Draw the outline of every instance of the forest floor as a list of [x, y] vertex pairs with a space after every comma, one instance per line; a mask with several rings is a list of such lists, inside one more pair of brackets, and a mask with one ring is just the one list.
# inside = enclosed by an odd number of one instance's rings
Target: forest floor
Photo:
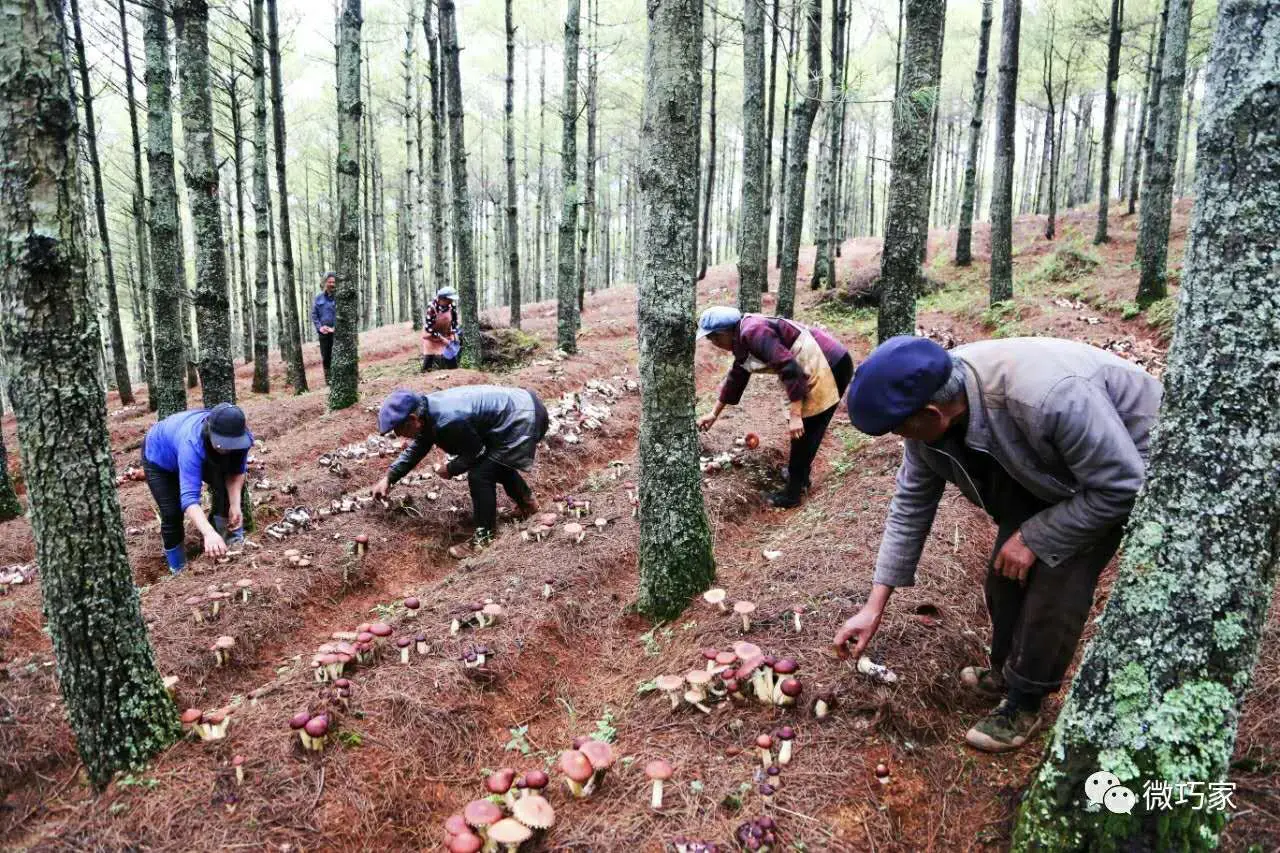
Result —
[[[260, 546], [222, 565], [199, 557], [176, 579], [165, 572], [156, 520], [145, 483], [126, 481], [119, 490], [133, 568], [161, 672], [178, 676], [178, 707], [235, 707], [224, 741], [186, 740], [97, 795], [85, 783], [58, 695], [49, 641], [41, 626], [38, 574], [0, 599], [0, 847], [25, 850], [434, 849], [445, 817], [480, 795], [486, 768], [548, 769], [576, 735], [611, 737], [621, 758], [594, 796], [578, 801], [553, 788], [557, 820], [536, 849], [655, 851], [675, 835], [727, 842], [739, 822], [769, 812], [795, 850], [983, 850], [1007, 847], [1017, 800], [1042, 752], [1046, 734], [1015, 756], [993, 757], [965, 748], [962, 733], [987, 707], [959, 687], [959, 669], [983, 662], [988, 629], [980, 585], [994, 529], [981, 512], [947, 490], [914, 587], [896, 595], [872, 651], [900, 676], [895, 685], [872, 684], [830, 653], [830, 637], [865, 596], [901, 450], [897, 438], [867, 439], [838, 415], [827, 438], [807, 504], [791, 512], [768, 510], [759, 496], [785, 458], [785, 407], [775, 382], [763, 377], [703, 440], [703, 454], [738, 453], [740, 463], [705, 477], [704, 492], [716, 539], [719, 586], [759, 606], [746, 638], [768, 652], [797, 659], [807, 698], [794, 708], [723, 703], [708, 715], [686, 706], [676, 713], [651, 680], [702, 666], [702, 647], [727, 648], [744, 637], [740, 620], [696, 600], [676, 623], [655, 626], [632, 614], [638, 529], [631, 513], [639, 411], [634, 287], [621, 286], [589, 296], [577, 356], [554, 358], [554, 304], [528, 305], [525, 326], [543, 345], [529, 361], [508, 373], [417, 373], [416, 338], [406, 325], [361, 335], [362, 401], [354, 409], [328, 414], [315, 345], [306, 348], [311, 393], [294, 397], [274, 364], [271, 395], [249, 393], [250, 367], [238, 368], [240, 400], [261, 443], [250, 479], [262, 528], [296, 505], [310, 509], [314, 524], [279, 541], [260, 529], [250, 538]], [[460, 564], [446, 554], [470, 530], [465, 483], [422, 478], [392, 493], [413, 496], [413, 506], [393, 511], [367, 504], [321, 517], [317, 510], [366, 492], [390, 461], [371, 438], [378, 401], [395, 386], [425, 390], [483, 381], [529, 387], [552, 406], [577, 391], [601, 425], [552, 437], [540, 451], [531, 482], [547, 510], [559, 496], [591, 501], [585, 541], [528, 541], [509, 523], [482, 557]], [[1091, 247], [1092, 214], [1082, 211], [1064, 216], [1057, 240], [1042, 239], [1043, 218], [1020, 219], [1015, 236], [1016, 300], [998, 313], [986, 310], [986, 232], [976, 234], [975, 265], [961, 270], [949, 263], [954, 234], [934, 233], [927, 268], [942, 288], [920, 301], [919, 326], [946, 344], [1020, 334], [1057, 335], [1105, 346], [1160, 372], [1167, 343], [1167, 304], [1139, 313], [1131, 303], [1136, 217], [1114, 216], [1110, 245]], [[1280, 672], [1274, 615], [1242, 720], [1234, 769], [1236, 816], [1224, 836], [1227, 850], [1280, 846], [1280, 794], [1271, 778], [1280, 759]], [[312, 678], [311, 655], [334, 634], [381, 619], [403, 634], [426, 633], [428, 652], [403, 665], [394, 648], [355, 670], [349, 709]], [[860, 359], [872, 347], [874, 312], [822, 305], [807, 283], [812, 250], [802, 260], [800, 316], [833, 329]], [[755, 737], [787, 722], [796, 728], [795, 752], [772, 803], [762, 803], [753, 783]], [[108, 407], [117, 470], [133, 465], [150, 416], [144, 403], [121, 409], [114, 393]], [[328, 711], [338, 732], [322, 755], [302, 752], [286, 721], [300, 710]], [[254, 580], [252, 595], [196, 622], [186, 600], [242, 579]], [[21, 519], [0, 525], [0, 567], [31, 562], [34, 552], [29, 526]], [[855, 239], [843, 246], [839, 280], [852, 281], [878, 265], [879, 240]], [[492, 598], [507, 608], [497, 625], [449, 634], [456, 608]], [[643, 765], [660, 756], [676, 766], [661, 813], [650, 810]], [[703, 345], [696, 355], [700, 401], [709, 408], [727, 359]], [[699, 286], [699, 305], [733, 302], [737, 270], [715, 266]], [[827, 689], [839, 694], [835, 712], [819, 723], [806, 700]], [[355, 443], [375, 448], [366, 458], [341, 458], [337, 474], [317, 461]], [[1189, 203], [1178, 204], [1170, 258], [1180, 265]], [[458, 656], [481, 642], [494, 652], [485, 668], [466, 669]], [[227, 665], [216, 667], [210, 644], [224, 633], [237, 639]], [[358, 532], [370, 536], [371, 552], [357, 560], [348, 545]], [[734, 446], [749, 429], [763, 438], [758, 451]], [[882, 761], [891, 769], [889, 784], [879, 785], [872, 770]], [[297, 548], [311, 565], [292, 566], [284, 550]], [[245, 780], [238, 786], [230, 761], [243, 755]], [[11, 415], [2, 424], [11, 451], [17, 443]], [[423, 602], [415, 615], [401, 605], [408, 594]], [[792, 607], [803, 607], [802, 629], [794, 631]]]

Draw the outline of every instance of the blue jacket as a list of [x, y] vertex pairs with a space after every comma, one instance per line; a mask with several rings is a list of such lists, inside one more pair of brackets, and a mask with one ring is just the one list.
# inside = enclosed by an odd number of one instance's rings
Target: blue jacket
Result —
[[[144, 458], [154, 466], [179, 475], [181, 508], [184, 512], [191, 506], [199, 504], [202, 482], [202, 472], [207, 455], [211, 451], [205, 441], [203, 431], [209, 415], [208, 409], [179, 412], [159, 422], [149, 429], [144, 440]], [[248, 451], [227, 454], [228, 473], [246, 473]]]
[[314, 326], [318, 334], [321, 326], [327, 326], [331, 328], [336, 328], [336, 298], [329, 295], [322, 290], [314, 299], [311, 315]]

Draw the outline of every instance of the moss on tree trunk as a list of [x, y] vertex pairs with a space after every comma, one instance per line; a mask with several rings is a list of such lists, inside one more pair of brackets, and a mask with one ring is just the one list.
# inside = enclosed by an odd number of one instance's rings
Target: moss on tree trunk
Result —
[[[1206, 76], [1206, 96], [1198, 139], [1199, 164], [1183, 282], [1165, 385], [1165, 402], [1152, 444], [1147, 483], [1133, 511], [1119, 576], [1060, 716], [1045, 760], [1021, 808], [1013, 846], [1019, 850], [1207, 849], [1225, 820], [1222, 812], [1184, 806], [1148, 812], [1142, 793], [1146, 782], [1201, 783], [1201, 790], [1226, 777], [1243, 696], [1250, 682], [1280, 559], [1280, 427], [1274, 415], [1275, 390], [1280, 384], [1279, 286], [1274, 229], [1280, 210], [1280, 8], [1262, 0], [1226, 0], [1219, 8], [1219, 21]], [[1087, 809], [1081, 784], [1095, 770], [1110, 771], [1139, 796], [1131, 815]]]

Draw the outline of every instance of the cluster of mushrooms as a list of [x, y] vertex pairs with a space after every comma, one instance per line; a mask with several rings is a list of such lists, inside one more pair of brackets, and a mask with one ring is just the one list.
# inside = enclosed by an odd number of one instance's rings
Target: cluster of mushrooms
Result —
[[185, 732], [193, 734], [202, 741], [220, 740], [225, 738], [233, 708], [229, 706], [207, 711], [196, 708], [189, 708], [180, 715], [180, 719]]
[[796, 733], [790, 725], [784, 725], [771, 734], [760, 734], [755, 741], [755, 750], [760, 760], [760, 765], [755, 774], [759, 794], [764, 802], [769, 802], [781, 786], [782, 768], [790, 763]]
[[206, 619], [216, 619], [224, 607], [233, 603], [238, 599], [243, 603], [247, 603], [250, 599], [255, 582], [249, 578], [241, 578], [233, 583], [226, 581], [208, 586], [205, 593], [193, 595], [184, 600], [184, 604], [191, 610], [193, 621], [197, 624], [203, 623]]
[[289, 722], [290, 728], [299, 733], [300, 740], [304, 749], [322, 752], [330, 729], [330, 721], [328, 715], [323, 713], [313, 715], [304, 711], [293, 716]]
[[[366, 664], [375, 659], [378, 649], [386, 645], [394, 630], [387, 624], [382, 622], [360, 624], [353, 632], [335, 632], [332, 640], [319, 646], [311, 662], [315, 680], [319, 682], [335, 681], [343, 676], [346, 667], [354, 661], [358, 664]], [[422, 643], [425, 647], [425, 635]]]
[[745, 702], [752, 695], [761, 705], [792, 706], [803, 691], [803, 684], [794, 676], [799, 667], [794, 659], [765, 655], [757, 645], [743, 641], [735, 642], [731, 652], [709, 647], [702, 650], [705, 669], [691, 669], [683, 675], [663, 675], [654, 680], [655, 686], [670, 698], [673, 710], [678, 710], [684, 702], [705, 713], [712, 713], [711, 703], [726, 699]]
[[518, 777], [515, 769], [503, 768], [490, 774], [485, 781], [486, 797], [469, 802], [461, 813], [453, 814], [445, 821], [446, 849], [452, 853], [478, 853], [482, 851], [504, 851], [514, 853], [537, 832], [547, 830], [555, 823], [555, 811], [549, 801], [541, 795], [550, 783], [548, 775], [540, 770], [531, 770]]
[[608, 743], [585, 737], [577, 737], [573, 743], [573, 749], [562, 752], [559, 759], [559, 767], [564, 776], [564, 781], [571, 795], [576, 799], [588, 797], [598, 788], [614, 761], [613, 749]]
[[474, 602], [461, 605], [455, 608], [450, 627], [450, 636], [456, 636], [464, 627], [485, 628], [496, 624], [505, 613], [503, 606], [492, 599], [486, 599], [482, 602]]
[[776, 822], [767, 815], [741, 823], [735, 832], [735, 836], [742, 849], [754, 853], [768, 853], [779, 846]]
[[[559, 514], [555, 512], [548, 512], [537, 515], [521, 533], [522, 539], [526, 542], [535, 541], [540, 542], [552, 534], [559, 523]], [[587, 527], [579, 521], [570, 521], [561, 526], [560, 531], [563, 539], [579, 545], [586, 537]], [[592, 523], [598, 531], [608, 527], [609, 520], [603, 517], [596, 517]], [[590, 502], [582, 501], [569, 512], [574, 513], [576, 518], [582, 518], [578, 511], [585, 507], [589, 510]], [[572, 503], [573, 498], [566, 499]]]

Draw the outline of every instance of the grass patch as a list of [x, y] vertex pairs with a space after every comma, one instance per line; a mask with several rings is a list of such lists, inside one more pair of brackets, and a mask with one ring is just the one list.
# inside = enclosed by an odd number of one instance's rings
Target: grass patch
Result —
[[1002, 302], [996, 303], [983, 310], [979, 318], [981, 323], [991, 334], [993, 338], [1019, 337], [1028, 334], [1021, 324], [1024, 314], [1024, 307], [1018, 300], [1007, 300]]
[[835, 332], [847, 335], [855, 335], [873, 339], [877, 322], [877, 309], [870, 307], [852, 307], [836, 299], [829, 299], [819, 303], [807, 312], [808, 317]]
[[1044, 258], [1027, 279], [1027, 284], [1058, 284], [1075, 281], [1093, 272], [1101, 263], [1101, 258], [1080, 243], [1073, 240], [1062, 244]]
[[1173, 331], [1176, 312], [1176, 303], [1174, 297], [1168, 296], [1149, 305], [1144, 312], [1148, 326], [1157, 332], [1162, 342], [1167, 343], [1171, 338]]
[[481, 341], [485, 370], [493, 372], [504, 372], [514, 370], [522, 366], [534, 356], [542, 347], [541, 339], [522, 330], [506, 327], [499, 327], [486, 330], [482, 326]]
[[950, 315], [958, 316], [970, 313], [987, 297], [984, 278], [981, 273], [970, 269], [933, 292], [923, 296], [918, 301], [917, 306], [919, 311], [936, 311]]

